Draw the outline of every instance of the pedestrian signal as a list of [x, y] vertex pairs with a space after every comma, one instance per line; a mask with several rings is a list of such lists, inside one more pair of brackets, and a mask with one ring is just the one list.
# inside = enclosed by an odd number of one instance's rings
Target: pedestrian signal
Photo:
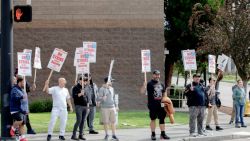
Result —
[[29, 5], [18, 5], [14, 6], [14, 21], [17, 22], [31, 22], [32, 20], [32, 7]]

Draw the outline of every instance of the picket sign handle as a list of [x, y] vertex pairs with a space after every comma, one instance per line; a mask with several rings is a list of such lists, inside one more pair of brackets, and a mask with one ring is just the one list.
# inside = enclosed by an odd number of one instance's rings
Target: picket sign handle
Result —
[[78, 74], [76, 69], [75, 81], [75, 86], [77, 84]]
[[34, 75], [34, 79], [33, 83], [35, 84], [36, 83], [36, 79], [37, 69], [35, 67]]
[[110, 82], [111, 82], [111, 75], [113, 67], [114, 61], [114, 59], [112, 59], [110, 65], [108, 77], [108, 79], [107, 83]]
[[[52, 76], [53, 70], [51, 70], [49, 76], [47, 80], [50, 80], [51, 76]], [[47, 90], [45, 89], [46, 87], [44, 85], [43, 91]]]
[[26, 78], [27, 77], [23, 76], [24, 86], [24, 93], [26, 93], [26, 88], [27, 90], [26, 85]]
[[82, 81], [81, 79], [82, 84], [82, 88], [81, 93], [85, 94], [83, 93], [85, 93], [84, 90], [84, 74], [82, 72], [81, 76], [82, 74]]
[[145, 70], [144, 75], [144, 82], [147, 83], [147, 75]]
[[190, 76], [191, 87], [193, 87], [192, 82], [192, 74], [191, 69], [189, 70]]

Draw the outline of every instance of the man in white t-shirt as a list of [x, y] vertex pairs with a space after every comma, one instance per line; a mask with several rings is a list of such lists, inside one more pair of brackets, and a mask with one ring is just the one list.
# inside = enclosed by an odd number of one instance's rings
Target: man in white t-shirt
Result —
[[60, 119], [60, 130], [59, 139], [61, 140], [65, 140], [64, 136], [65, 132], [66, 125], [67, 121], [68, 112], [67, 111], [67, 102], [68, 104], [71, 112], [73, 111], [71, 102], [69, 92], [67, 88], [65, 88], [66, 81], [65, 78], [59, 78], [58, 81], [59, 84], [60, 85], [49, 88], [49, 81], [48, 79], [45, 83], [46, 94], [47, 93], [52, 95], [53, 103], [53, 107], [51, 113], [51, 117], [48, 129], [48, 132], [47, 141], [50, 141], [53, 131], [54, 126], [58, 116]]

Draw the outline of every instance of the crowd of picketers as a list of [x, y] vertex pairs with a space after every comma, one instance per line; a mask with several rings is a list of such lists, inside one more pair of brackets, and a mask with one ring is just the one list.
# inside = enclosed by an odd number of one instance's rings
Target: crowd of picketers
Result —
[[[60, 117], [60, 125], [59, 140], [67, 140], [64, 138], [68, 114], [67, 106], [69, 106], [69, 110], [73, 112], [73, 107], [71, 103], [71, 97], [73, 98], [74, 104], [74, 109], [76, 116], [76, 121], [72, 130], [71, 140], [86, 140], [86, 136], [84, 134], [86, 123], [89, 129], [89, 134], [99, 134], [94, 128], [94, 122], [97, 105], [102, 109], [100, 111], [101, 115], [100, 122], [103, 126], [105, 132], [104, 139], [108, 141], [111, 137], [114, 140], [119, 140], [116, 134], [116, 130], [118, 105], [118, 99], [115, 94], [112, 85], [114, 79], [107, 77], [104, 78], [104, 83], [100, 89], [98, 89], [97, 85], [94, 83], [90, 74], [85, 74], [80, 76], [78, 80], [72, 88], [72, 92], [71, 96], [66, 86], [66, 79], [62, 77], [58, 79], [58, 85], [50, 87], [49, 84], [49, 80], [46, 81], [44, 90], [48, 94], [52, 96], [53, 104], [50, 121], [48, 127], [47, 141], [52, 140], [53, 131], [57, 118]], [[213, 130], [210, 125], [212, 117], [214, 118], [216, 132], [224, 129], [219, 126], [217, 111], [221, 104], [218, 91], [216, 91], [216, 81], [213, 77], [209, 78], [209, 83], [207, 87], [201, 83], [200, 74], [194, 74], [192, 83], [188, 84], [185, 90], [185, 94], [187, 98], [187, 104], [189, 108], [189, 129], [190, 137], [202, 136], [206, 136], [205, 130]], [[25, 134], [24, 125], [27, 125], [27, 134], [35, 134], [35, 131], [31, 127], [29, 120], [28, 94], [31, 90], [35, 90], [36, 86], [34, 84], [31, 88], [28, 83], [25, 84], [23, 76], [18, 76], [17, 69], [13, 81], [14, 85], [11, 90], [10, 95], [10, 111], [13, 122], [10, 132], [11, 136], [18, 138], [21, 141], [27, 141]], [[166, 140], [171, 138], [165, 134], [165, 119], [167, 114], [162, 103], [162, 98], [167, 95], [166, 89], [160, 79], [160, 70], [154, 70], [152, 74], [152, 78], [149, 82], [145, 82], [141, 88], [141, 93], [146, 93], [148, 100], [147, 105], [149, 112], [151, 136], [151, 140], [157, 140], [155, 131], [156, 125], [156, 119], [159, 119], [160, 138]], [[229, 124], [235, 123], [235, 128], [246, 127], [243, 116], [246, 97], [246, 93], [244, 89], [242, 81], [238, 80], [236, 85], [232, 87], [233, 95], [233, 109], [232, 118]], [[203, 128], [203, 123], [205, 116], [205, 111], [207, 107], [208, 111], [205, 128]], [[108, 128], [111, 128], [112, 132], [112, 136], [109, 138]], [[197, 125], [197, 134], [195, 131]], [[79, 132], [77, 137], [77, 131]]]
[[[193, 77], [193, 81], [192, 83], [187, 85], [185, 90], [185, 94], [187, 98], [187, 104], [189, 108], [189, 132], [191, 137], [202, 136], [207, 136], [205, 132], [205, 130], [213, 130], [213, 129], [210, 125], [212, 117], [214, 118], [215, 130], [217, 131], [224, 130], [219, 125], [217, 112], [221, 105], [220, 97], [220, 93], [216, 88], [218, 85], [217, 81], [212, 77], [209, 78], [209, 83], [207, 87], [203, 84], [200, 78], [200, 74], [194, 74]], [[244, 121], [244, 116], [243, 118], [246, 99], [246, 93], [243, 85], [243, 81], [242, 80], [238, 80], [236, 85], [232, 86], [233, 110], [229, 124], [235, 123], [235, 127], [238, 128], [242, 127], [245, 128], [247, 127]], [[205, 124], [205, 128], [203, 128], [203, 122], [205, 117], [205, 113], [206, 107], [208, 112], [207, 114], [207, 118]], [[198, 134], [195, 133], [196, 123], [197, 121], [197, 126]]]
[[[69, 110], [73, 113], [73, 107], [71, 103], [71, 97], [73, 98], [76, 117], [76, 121], [73, 128], [71, 139], [74, 140], [86, 140], [84, 133], [84, 129], [87, 123], [89, 134], [99, 134], [94, 128], [94, 122], [96, 111], [96, 106], [101, 106], [101, 118], [100, 123], [104, 126], [105, 134], [104, 140], [108, 140], [110, 138], [113, 140], [119, 140], [116, 135], [117, 111], [119, 110], [118, 105], [118, 98], [116, 98], [112, 84], [114, 79], [107, 77], [104, 78], [104, 83], [98, 91], [97, 85], [92, 80], [91, 74], [85, 74], [80, 76], [78, 80], [72, 88], [72, 92], [71, 96], [66, 86], [66, 79], [62, 77], [58, 79], [58, 85], [56, 86], [49, 87], [49, 79], [45, 83], [45, 92], [52, 96], [53, 104], [50, 121], [48, 126], [48, 130], [47, 141], [50, 141], [52, 138], [53, 130], [58, 117], [59, 117], [60, 121], [60, 125], [59, 140], [66, 140], [64, 136], [67, 122], [68, 113], [67, 106], [69, 106]], [[13, 122], [12, 126], [10, 130], [10, 135], [16, 138], [21, 141], [25, 141], [29, 140], [25, 137], [24, 125], [27, 125], [27, 134], [36, 134], [34, 130], [31, 128], [29, 118], [28, 96], [27, 94], [31, 89], [35, 90], [36, 86], [34, 84], [31, 88], [27, 82], [25, 85], [24, 77], [17, 75], [18, 73], [16, 71], [13, 81], [14, 86], [12, 88], [10, 94], [10, 111]], [[112, 136], [110, 137], [109, 138], [108, 129], [110, 126], [112, 131]], [[77, 130], [79, 133], [77, 137]]]

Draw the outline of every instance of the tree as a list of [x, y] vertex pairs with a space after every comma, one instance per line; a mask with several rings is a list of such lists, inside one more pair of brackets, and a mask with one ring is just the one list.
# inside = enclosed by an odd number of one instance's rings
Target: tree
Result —
[[[169, 54], [166, 55], [165, 62], [165, 83], [167, 87], [171, 85], [171, 80], [173, 72], [175, 62], [181, 59], [181, 50], [190, 49], [196, 49], [199, 47], [200, 37], [201, 31], [205, 29], [201, 28], [203, 25], [207, 25], [211, 20], [212, 16], [208, 16], [211, 12], [211, 11], [215, 11], [224, 0], [164, 0], [164, 12], [166, 16], [165, 19], [165, 28], [164, 32], [165, 40], [165, 49], [169, 50]], [[208, 6], [211, 10], [206, 12]], [[212, 8], [209, 7], [210, 3], [212, 6]], [[196, 11], [199, 14], [195, 14]], [[193, 23], [190, 25], [191, 21]]]
[[232, 58], [236, 66], [239, 75], [243, 81], [245, 89], [247, 88], [247, 83], [250, 79], [250, 25], [250, 0], [236, 0], [232, 1], [226, 1], [227, 5], [222, 9], [219, 12], [215, 20], [214, 25], [208, 29], [203, 37], [202, 47], [198, 50], [202, 54], [210, 52], [217, 55], [222, 53], [226, 54]]
[[187, 49], [191, 49], [195, 47], [197, 43], [197, 39], [189, 32], [188, 23], [189, 18], [192, 14], [191, 8], [195, 3], [200, 2], [203, 4], [206, 3], [206, 0], [164, 0], [164, 4], [165, 22], [164, 34], [165, 38], [165, 49], [169, 50], [169, 54], [166, 54], [165, 63], [165, 81], [166, 87], [170, 86], [174, 67], [174, 63], [181, 58], [181, 50]]

